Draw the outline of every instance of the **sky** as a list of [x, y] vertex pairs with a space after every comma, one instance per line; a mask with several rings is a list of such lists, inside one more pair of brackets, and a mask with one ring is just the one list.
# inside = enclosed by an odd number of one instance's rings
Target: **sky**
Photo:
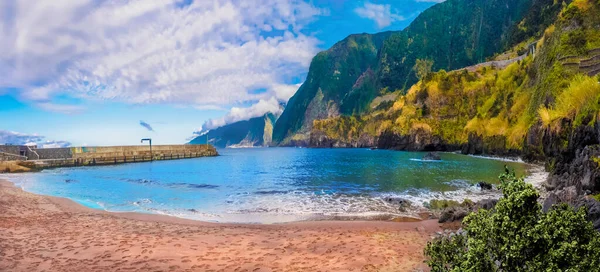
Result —
[[442, 0], [349, 1], [339, 0], [124, 0], [1, 0], [0, 5], [0, 119], [0, 144], [20, 144], [35, 143], [44, 147], [73, 146], [97, 146], [138, 144], [141, 138], [152, 138], [154, 144], [184, 144], [196, 133], [270, 112], [277, 113], [304, 81], [312, 58], [315, 54], [330, 47], [350, 34], [402, 30], [422, 11]]

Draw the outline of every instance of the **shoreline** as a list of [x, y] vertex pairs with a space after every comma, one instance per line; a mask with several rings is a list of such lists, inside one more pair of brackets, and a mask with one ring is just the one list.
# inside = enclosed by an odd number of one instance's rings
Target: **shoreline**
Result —
[[350, 221], [309, 221], [275, 224], [238, 224], [205, 222], [155, 214], [129, 213], [115, 213], [89, 208], [65, 198], [33, 194], [22, 190], [9, 181], [0, 180], [0, 239], [0, 248], [6, 249], [0, 255], [0, 271], [36, 271], [41, 270], [64, 271], [111, 271], [119, 269], [166, 270], [215, 270], [232, 271], [236, 269], [246, 269], [252, 271], [290, 270], [311, 271], [322, 269], [329, 271], [346, 271], [351, 269], [373, 271], [392, 268], [397, 271], [409, 271], [425, 269], [423, 249], [430, 237], [441, 229], [436, 220], [412, 222]]

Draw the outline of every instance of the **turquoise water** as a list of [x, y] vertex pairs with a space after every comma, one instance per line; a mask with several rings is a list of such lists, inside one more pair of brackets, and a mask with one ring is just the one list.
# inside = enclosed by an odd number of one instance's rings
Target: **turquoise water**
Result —
[[200, 220], [224, 222], [281, 222], [342, 215], [357, 215], [400, 214], [397, 207], [384, 201], [384, 197], [395, 196], [409, 199], [417, 206], [432, 198], [481, 198], [490, 196], [472, 185], [480, 181], [495, 183], [505, 164], [523, 174], [530, 172], [530, 167], [524, 164], [486, 159], [448, 153], [441, 154], [442, 161], [420, 161], [424, 153], [361, 149], [256, 148], [252, 149], [222, 149], [218, 157], [126, 164], [110, 166], [49, 169], [40, 173], [11, 175], [5, 176], [26, 190], [36, 193], [70, 198], [86, 206], [113, 211], [133, 211], [166, 214]]

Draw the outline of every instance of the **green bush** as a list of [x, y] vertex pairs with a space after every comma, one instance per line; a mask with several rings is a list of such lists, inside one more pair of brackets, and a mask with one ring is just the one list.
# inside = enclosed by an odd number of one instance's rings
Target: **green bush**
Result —
[[433, 271], [600, 271], [600, 234], [594, 230], [591, 222], [587, 221], [584, 208], [576, 211], [565, 204], [556, 206], [547, 213], [543, 213], [540, 205], [537, 201], [539, 195], [532, 185], [526, 183], [521, 179], [517, 179], [513, 173], [507, 173], [500, 176], [503, 196], [493, 210], [480, 210], [469, 215], [463, 221], [464, 232], [439, 237], [428, 243], [424, 253], [429, 257], [427, 263]]

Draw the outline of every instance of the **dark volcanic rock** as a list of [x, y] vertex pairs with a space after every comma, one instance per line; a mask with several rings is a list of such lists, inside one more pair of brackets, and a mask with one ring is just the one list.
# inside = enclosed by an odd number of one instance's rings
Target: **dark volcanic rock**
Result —
[[345, 139], [332, 139], [326, 135], [323, 131], [313, 129], [310, 134], [309, 147], [322, 148], [368, 148], [376, 146], [376, 137], [371, 136], [367, 134], [361, 134], [359, 138], [354, 140], [348, 141]]
[[468, 208], [462, 207], [450, 207], [443, 210], [438, 221], [440, 223], [447, 223], [461, 220], [465, 217], [471, 212]]
[[403, 198], [395, 197], [387, 197], [383, 199], [388, 203], [399, 208], [400, 211], [406, 211], [406, 209], [411, 207], [412, 205], [410, 201]]
[[493, 185], [489, 183], [485, 182], [479, 182], [477, 185], [483, 190], [491, 190], [493, 189]]
[[479, 201], [476, 206], [477, 209], [483, 209], [490, 210], [494, 208], [498, 202], [498, 200], [496, 199], [485, 199]]
[[504, 156], [516, 157], [522, 153], [518, 150], [507, 149], [506, 138], [505, 136], [501, 136], [483, 137], [479, 135], [473, 133], [469, 133], [467, 143], [463, 145], [460, 152], [464, 154], [481, 155]]
[[574, 203], [574, 207], [576, 208], [585, 207], [587, 211], [587, 217], [593, 224], [595, 229], [599, 231], [600, 231], [600, 202], [594, 199], [586, 197], [582, 197]]
[[423, 156], [422, 159], [423, 160], [437, 161], [441, 160], [441, 156], [440, 158], [439, 154], [433, 152], [429, 152]]
[[453, 151], [460, 150], [460, 147], [455, 145], [449, 145], [444, 142], [441, 137], [432, 135], [431, 133], [423, 129], [419, 129], [409, 135], [400, 135], [388, 130], [382, 133], [377, 140], [377, 147], [381, 149], [388, 149], [408, 151]]

